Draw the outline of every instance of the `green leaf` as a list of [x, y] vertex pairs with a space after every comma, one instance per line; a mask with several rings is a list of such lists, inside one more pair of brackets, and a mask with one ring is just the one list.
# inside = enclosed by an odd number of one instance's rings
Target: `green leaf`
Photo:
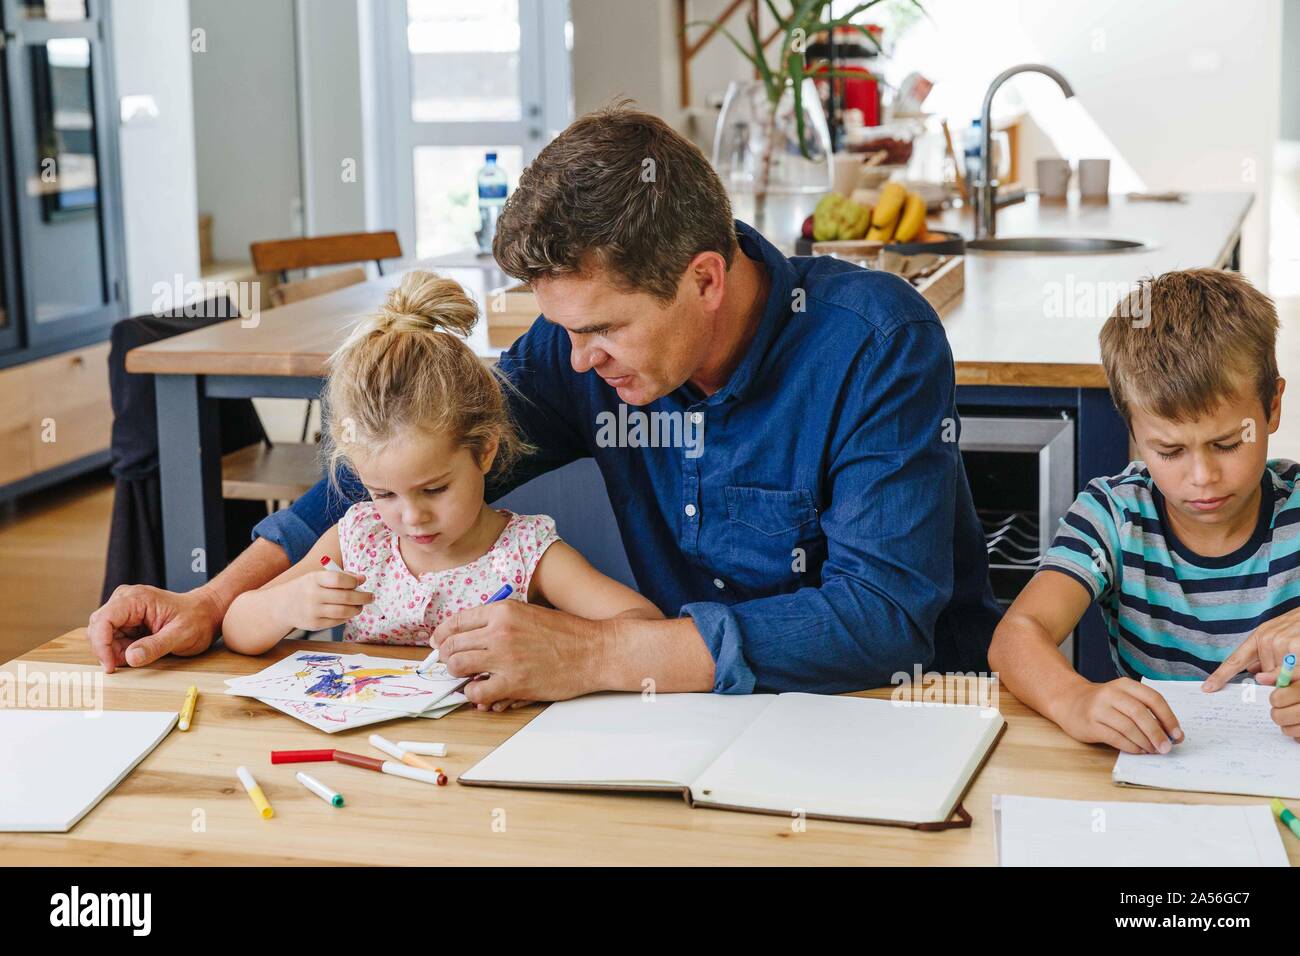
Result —
[[782, 17], [775, 5], [774, 0], [764, 0], [765, 3], [772, 16], [783, 31], [787, 28], [787, 20]]
[[793, 89], [793, 99], [800, 152], [805, 159], [813, 159], [808, 149], [803, 106], [803, 99], [802, 82], [805, 76], [802, 58], [799, 54], [790, 54]]
[[766, 58], [762, 54], [762, 46], [755, 22], [750, 18], [746, 18], [746, 24], [755, 47], [759, 52], [758, 67], [763, 80], [768, 91], [768, 96], [774, 110], [780, 98], [783, 86], [784, 74], [774, 75], [767, 63]]

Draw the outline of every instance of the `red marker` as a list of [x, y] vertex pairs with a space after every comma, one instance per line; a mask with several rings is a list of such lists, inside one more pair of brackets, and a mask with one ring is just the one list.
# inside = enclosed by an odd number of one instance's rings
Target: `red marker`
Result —
[[335, 752], [333, 749], [320, 749], [316, 750], [299, 750], [271, 751], [271, 764], [307, 762], [333, 761]]
[[[320, 560], [320, 564], [323, 568], [340, 573], [349, 574], [356, 577], [355, 573], [346, 571], [341, 567], [328, 555], [323, 555]], [[363, 582], [354, 589], [366, 593], [373, 593]]]

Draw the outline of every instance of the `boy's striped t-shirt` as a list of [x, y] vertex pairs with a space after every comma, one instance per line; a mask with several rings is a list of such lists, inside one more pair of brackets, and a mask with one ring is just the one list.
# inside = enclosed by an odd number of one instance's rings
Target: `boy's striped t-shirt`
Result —
[[1100, 606], [1107, 623], [1112, 657], [1120, 673], [1135, 679], [1202, 679], [1214, 670], [1261, 624], [1300, 605], [1300, 495], [1296, 488], [1300, 466], [1287, 460], [1272, 460], [1263, 471], [1259, 514], [1253, 534], [1240, 549], [1220, 557], [1201, 557], [1182, 545], [1168, 525], [1163, 497], [1142, 462], [1132, 462], [1121, 475], [1091, 481], [1067, 512], [1039, 569], [1063, 572], [1081, 583]]

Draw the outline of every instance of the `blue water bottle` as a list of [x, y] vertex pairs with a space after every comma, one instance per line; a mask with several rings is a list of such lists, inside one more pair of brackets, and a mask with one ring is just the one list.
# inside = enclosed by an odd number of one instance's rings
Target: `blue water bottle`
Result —
[[477, 177], [478, 202], [480, 218], [480, 227], [477, 233], [480, 252], [491, 254], [498, 219], [507, 197], [508, 185], [505, 173], [497, 164], [497, 153], [488, 151], [485, 164], [479, 171]]

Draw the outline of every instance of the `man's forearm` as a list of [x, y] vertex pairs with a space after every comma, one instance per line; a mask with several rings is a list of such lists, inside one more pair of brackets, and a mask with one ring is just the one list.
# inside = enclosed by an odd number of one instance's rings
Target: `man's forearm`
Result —
[[289, 559], [279, 546], [263, 538], [258, 538], [214, 579], [198, 588], [208, 598], [214, 609], [217, 627], [237, 595], [260, 587], [276, 577], [290, 566]]
[[598, 632], [592, 670], [591, 690], [641, 691], [647, 689], [646, 680], [651, 680], [653, 691], [667, 693], [712, 691], [714, 683], [714, 661], [692, 619], [654, 620], [621, 617], [596, 623]]

